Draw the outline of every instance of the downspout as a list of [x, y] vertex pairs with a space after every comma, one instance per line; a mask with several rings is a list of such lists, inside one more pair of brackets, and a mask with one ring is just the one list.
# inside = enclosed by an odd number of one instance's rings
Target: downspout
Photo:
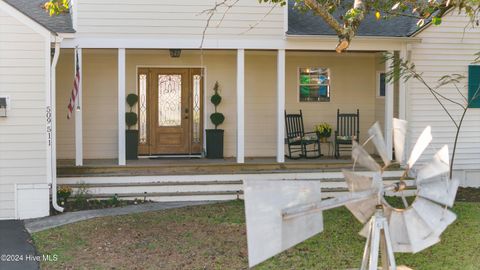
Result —
[[55, 104], [56, 100], [56, 68], [60, 52], [60, 44], [63, 39], [63, 37], [55, 37], [55, 41], [54, 56], [51, 65], [51, 90], [50, 88], [51, 100], [52, 126], [52, 130], [51, 161], [51, 175], [52, 179], [51, 183], [52, 203], [53, 208], [59, 212], [63, 212], [64, 208], [58, 205], [57, 198], [57, 175], [56, 168], [57, 170], [56, 157], [56, 108]]

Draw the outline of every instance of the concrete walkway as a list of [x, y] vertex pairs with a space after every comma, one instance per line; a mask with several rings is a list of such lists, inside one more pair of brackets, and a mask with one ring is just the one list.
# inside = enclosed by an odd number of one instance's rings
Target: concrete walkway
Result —
[[76, 222], [99, 217], [123, 215], [153, 211], [184, 207], [189, 206], [209, 204], [215, 202], [209, 201], [200, 201], [196, 202], [167, 202], [149, 203], [137, 205], [131, 205], [123, 207], [102, 209], [63, 213], [58, 215], [35, 219], [25, 220], [25, 228], [31, 233], [37, 232], [56, 227]]
[[25, 229], [23, 221], [15, 220], [4, 220], [0, 222], [0, 270], [34, 270], [39, 269], [39, 264], [40, 256], [37, 255], [29, 234]]

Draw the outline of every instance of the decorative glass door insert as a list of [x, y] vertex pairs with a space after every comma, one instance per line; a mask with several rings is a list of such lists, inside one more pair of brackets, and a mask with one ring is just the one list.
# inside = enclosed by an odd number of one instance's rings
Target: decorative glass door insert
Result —
[[167, 127], [180, 126], [182, 119], [182, 75], [178, 74], [168, 75], [159, 74], [158, 77], [158, 126], [163, 127]]

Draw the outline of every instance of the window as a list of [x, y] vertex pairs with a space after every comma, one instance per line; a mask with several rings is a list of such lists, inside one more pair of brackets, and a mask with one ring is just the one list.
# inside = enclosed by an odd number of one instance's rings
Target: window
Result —
[[300, 68], [299, 71], [299, 102], [330, 102], [330, 72], [328, 68]]
[[385, 97], [386, 81], [386, 73], [384, 72], [377, 72], [377, 97]]
[[480, 65], [471, 65], [469, 66], [468, 75], [468, 94], [469, 108], [480, 108]]

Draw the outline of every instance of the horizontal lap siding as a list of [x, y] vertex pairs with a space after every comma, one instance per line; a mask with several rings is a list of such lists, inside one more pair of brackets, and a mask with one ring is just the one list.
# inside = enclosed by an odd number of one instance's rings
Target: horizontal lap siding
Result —
[[[78, 36], [93, 36], [112, 37], [116, 36], [129, 37], [143, 37], [174, 36], [178, 38], [184, 37], [189, 38], [196, 37], [200, 40], [209, 15], [203, 11], [213, 8], [218, 1], [210, 0], [186, 0], [182, 1], [164, 0], [159, 1], [151, 0], [127, 0], [117, 1], [113, 4], [94, 0], [79, 1], [78, 8], [78, 27], [77, 32]], [[283, 30], [284, 9], [279, 6], [272, 8], [271, 4], [261, 4], [256, 0], [240, 0], [232, 7], [219, 6], [209, 23], [210, 26], [206, 32], [207, 38], [231, 37], [240, 35], [244, 38], [250, 37], [255, 38], [277, 38], [283, 36]], [[228, 4], [236, 1], [232, 0]]]
[[45, 38], [6, 13], [0, 10], [0, 96], [10, 96], [11, 108], [8, 112], [8, 117], [0, 119], [0, 219], [15, 218], [15, 184], [38, 183], [47, 183], [46, 173], [45, 90], [46, 79], [45, 68]]
[[[116, 158], [118, 154], [118, 131], [117, 124], [118, 120], [117, 95], [118, 90], [117, 73], [117, 50], [91, 50], [83, 49], [82, 99], [83, 129], [83, 144], [84, 158]], [[74, 60], [73, 50], [63, 50], [57, 68], [57, 97], [56, 101], [57, 107], [57, 158], [62, 159], [73, 159], [75, 156], [75, 149], [74, 128], [75, 118], [67, 119], [67, 106], [70, 97], [73, 84]]]
[[[375, 106], [376, 100], [375, 91], [375, 74], [375, 54], [349, 54], [341, 55], [334, 53], [324, 53], [307, 52], [303, 53], [291, 53], [287, 54], [286, 65], [286, 110], [291, 113], [296, 112], [301, 109], [303, 113], [305, 129], [312, 132], [314, 125], [324, 122], [329, 123], [335, 131], [337, 109], [345, 113], [351, 113], [356, 112], [357, 107], [360, 111], [360, 141], [363, 142], [368, 138], [367, 129], [375, 122], [376, 114]], [[320, 67], [329, 68], [331, 73], [331, 97], [330, 102], [298, 102], [298, 92], [297, 75], [299, 67]], [[369, 145], [367, 150], [373, 150]]]
[[[469, 21], [466, 16], [453, 12], [444, 18], [440, 26], [430, 26], [417, 36], [423, 39], [421, 43], [412, 45], [412, 60], [418, 70], [429, 84], [435, 86], [443, 75], [456, 73], [467, 76], [468, 66], [475, 58], [474, 54], [480, 51], [480, 30], [476, 28], [465, 27]], [[456, 129], [450, 119], [424, 85], [412, 79], [409, 83], [408, 96], [408, 107], [407, 111], [412, 140], [416, 140], [426, 125], [432, 125], [433, 142], [426, 152], [422, 161], [430, 159], [431, 155], [443, 145], [448, 144], [451, 152]], [[480, 169], [480, 109], [469, 109], [459, 138], [455, 163], [457, 169]], [[439, 92], [460, 103], [466, 103], [453, 85], [440, 88]], [[445, 103], [448, 109], [454, 118], [458, 120], [463, 112], [458, 106]], [[467, 79], [458, 84], [462, 94], [467, 95]]]

